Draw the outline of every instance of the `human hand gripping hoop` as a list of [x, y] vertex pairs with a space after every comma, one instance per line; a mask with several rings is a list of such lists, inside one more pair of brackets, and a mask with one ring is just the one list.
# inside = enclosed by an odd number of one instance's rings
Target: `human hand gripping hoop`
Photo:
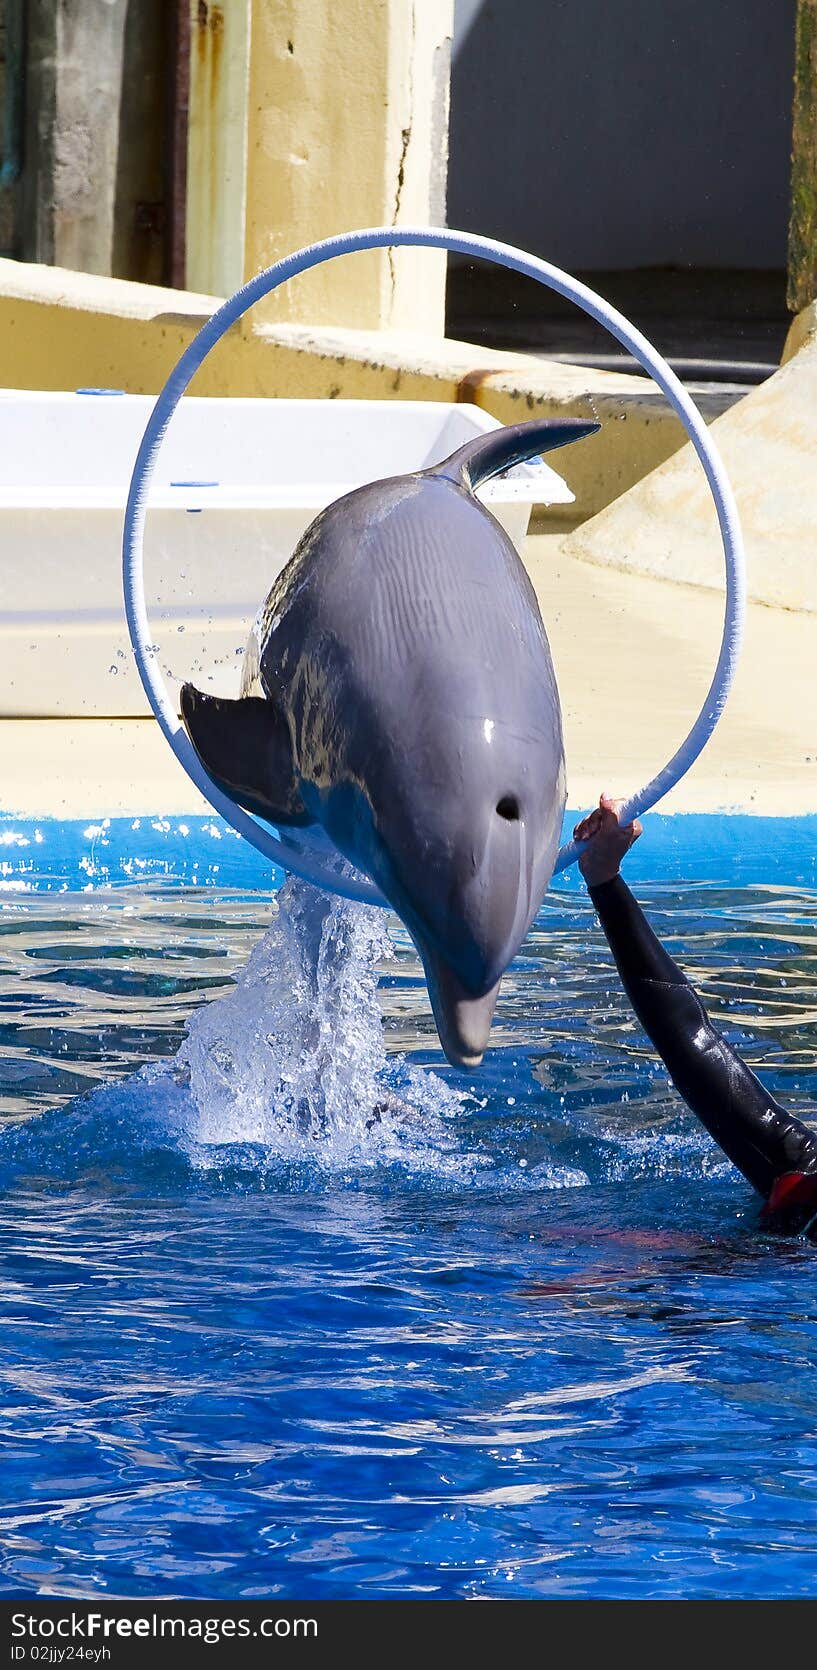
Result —
[[[290, 279], [333, 258], [369, 249], [408, 246], [437, 248], [491, 261], [531, 278], [569, 300], [606, 328], [653, 378], [680, 419], [701, 461], [716, 507], [725, 561], [725, 608], [721, 644], [713, 677], [700, 711], [683, 742], [667, 764], [622, 806], [621, 822], [628, 823], [651, 808], [680, 781], [698, 757], [715, 728], [729, 694], [740, 650], [745, 612], [745, 577], [742, 539], [736, 505], [724, 466], [698, 409], [668, 365], [641, 333], [596, 293], [551, 264], [505, 244], [473, 234], [429, 227], [385, 227], [346, 232], [298, 250], [250, 280], [218, 309], [185, 350], [160, 393], [145, 430], [131, 478], [123, 531], [123, 574], [125, 609], [135, 660], [151, 708], [178, 761], [213, 808], [262, 855], [327, 890], [367, 904], [386, 904], [378, 890], [368, 882], [343, 878], [326, 868], [319, 858], [292, 848], [231, 801], [205, 772], [169, 699], [152, 640], [144, 596], [143, 543], [149, 488], [164, 435], [175, 410], [194, 375], [221, 337], [257, 302]], [[553, 873], [570, 866], [579, 856], [580, 846], [573, 840], [559, 851]]]

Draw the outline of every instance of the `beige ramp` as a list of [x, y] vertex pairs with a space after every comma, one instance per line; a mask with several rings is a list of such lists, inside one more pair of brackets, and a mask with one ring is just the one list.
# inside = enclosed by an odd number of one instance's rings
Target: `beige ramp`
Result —
[[[817, 335], [807, 335], [799, 352], [766, 381], [713, 423], [711, 432], [725, 462], [736, 495], [746, 543], [749, 598], [754, 601], [791, 610], [817, 613]], [[714, 506], [701, 466], [689, 444], [577, 530], [571, 540], [572, 555], [643, 575], [710, 588], [723, 586], [723, 561]], [[815, 705], [815, 734], [817, 738], [817, 686], [812, 683], [811, 698]], [[815, 656], [817, 660], [817, 627], [815, 623]]]

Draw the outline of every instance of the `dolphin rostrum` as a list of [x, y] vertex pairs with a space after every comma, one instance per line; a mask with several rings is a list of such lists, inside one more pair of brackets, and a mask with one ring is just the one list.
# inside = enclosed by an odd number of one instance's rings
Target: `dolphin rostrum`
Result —
[[422, 959], [438, 1033], [448, 1060], [464, 1068], [479, 1064], [487, 1044], [500, 981], [537, 913], [553, 871], [566, 797], [561, 711], [548, 642], [535, 593], [511, 540], [473, 492], [481, 482], [538, 453], [573, 442], [600, 427], [589, 421], [535, 421], [482, 434], [436, 466], [365, 486], [333, 502], [312, 521], [266, 599], [249, 639], [239, 700], [223, 700], [183, 686], [180, 709], [193, 745], [207, 771], [233, 800], [276, 826], [320, 824], [340, 853], [372, 878], [406, 925]]

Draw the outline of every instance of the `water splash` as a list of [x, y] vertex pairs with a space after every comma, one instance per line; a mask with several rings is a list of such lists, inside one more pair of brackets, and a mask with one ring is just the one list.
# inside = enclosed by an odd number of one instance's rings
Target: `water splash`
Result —
[[326, 1166], [380, 1162], [411, 1154], [450, 1152], [454, 1142], [445, 1121], [458, 1111], [461, 1099], [435, 1075], [386, 1054], [377, 991], [379, 964], [391, 949], [384, 912], [332, 896], [292, 876], [279, 893], [271, 928], [255, 948], [233, 991], [194, 1013], [173, 1066], [175, 1081], [186, 1088], [189, 1104], [189, 1153], [199, 1164], [206, 1163], [208, 1149], [230, 1145], [254, 1146], [277, 1160], [308, 1160]]
[[135, 1175], [174, 1184], [206, 1172], [214, 1183], [299, 1189], [393, 1169], [463, 1184], [490, 1162], [461, 1140], [455, 1119], [466, 1099], [435, 1074], [386, 1051], [377, 987], [381, 960], [392, 951], [384, 912], [330, 895], [292, 876], [271, 904], [272, 922], [230, 990], [190, 1014], [181, 1046], [173, 1057], [149, 1063], [126, 1080], [102, 1085], [66, 1109], [56, 1109], [2, 1132], [4, 1173], [56, 1177]]

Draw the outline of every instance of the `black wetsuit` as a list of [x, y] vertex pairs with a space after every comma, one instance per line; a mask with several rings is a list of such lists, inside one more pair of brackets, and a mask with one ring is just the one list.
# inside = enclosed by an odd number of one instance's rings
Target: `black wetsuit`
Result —
[[660, 943], [621, 876], [588, 889], [613, 954], [622, 982], [638, 1019], [660, 1054], [679, 1093], [729, 1158], [764, 1198], [768, 1218], [786, 1230], [817, 1232], [817, 1134], [780, 1106], [712, 1024], [697, 993]]

